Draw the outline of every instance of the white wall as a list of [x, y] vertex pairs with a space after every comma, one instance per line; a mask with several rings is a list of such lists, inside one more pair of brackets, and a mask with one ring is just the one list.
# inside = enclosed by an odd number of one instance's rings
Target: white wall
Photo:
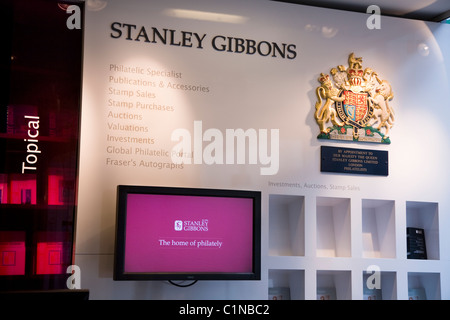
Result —
[[[315, 299], [316, 278], [323, 279], [317, 271], [340, 270], [351, 273], [350, 294], [345, 298], [362, 299], [362, 272], [369, 264], [379, 264], [383, 270], [396, 272], [397, 299], [407, 299], [408, 273], [422, 271], [440, 274], [441, 299], [450, 299], [449, 237], [445, 231], [450, 226], [449, 213], [447, 160], [450, 155], [447, 127], [450, 63], [450, 26], [411, 20], [382, 17], [380, 30], [369, 30], [366, 26], [367, 15], [265, 1], [198, 1], [194, 3], [175, 1], [134, 1], [107, 1], [103, 8], [91, 8], [87, 5], [85, 24], [85, 46], [76, 250], [75, 263], [81, 267], [81, 287], [90, 289], [91, 299], [266, 299], [268, 287], [283, 270], [304, 271], [304, 284], [292, 286], [292, 292], [304, 285], [304, 299]], [[192, 287], [181, 289], [162, 282], [116, 282], [112, 281], [115, 216], [115, 192], [117, 184], [178, 186], [261, 190], [263, 194], [262, 259], [262, 280], [254, 282], [200, 282]], [[372, 68], [392, 84], [395, 96], [391, 104], [395, 111], [395, 124], [391, 131], [391, 144], [348, 143], [317, 140], [318, 128], [313, 116], [318, 75], [342, 64], [346, 65], [351, 51], [363, 59], [363, 66]], [[279, 170], [274, 175], [261, 175], [260, 168], [268, 167], [259, 161], [254, 164], [194, 164], [175, 169], [139, 167], [140, 160], [171, 163], [166, 155], [145, 156], [135, 153], [134, 148], [171, 151], [177, 142], [171, 141], [172, 131], [181, 128], [194, 132], [194, 121], [202, 121], [203, 132], [212, 127], [225, 134], [225, 129], [279, 129]], [[298, 231], [304, 234], [304, 253], [299, 257], [273, 256], [269, 254], [269, 194], [304, 196], [304, 215]], [[316, 224], [316, 197], [349, 199], [350, 256], [337, 259], [318, 257], [316, 235], [324, 231]], [[320, 173], [320, 145], [339, 146], [389, 151], [389, 177], [380, 177]], [[407, 222], [407, 200], [438, 204], [439, 259], [427, 261], [406, 261], [405, 229]], [[395, 208], [393, 244], [396, 248], [396, 258], [368, 259], [363, 257], [362, 232], [365, 223], [361, 213], [372, 209], [363, 208], [362, 199], [391, 200]], [[184, 31], [205, 35], [202, 49], [196, 48], [194, 36], [192, 48], [133, 41], [110, 37], [112, 22], [129, 23], [141, 27]], [[285, 59], [215, 51], [210, 42], [217, 35], [296, 44], [296, 59]], [[181, 79], [157, 76], [147, 77], [110, 69], [111, 64], [182, 73]], [[199, 20], [175, 17], [178, 8], [225, 14], [233, 22]], [[158, 86], [171, 81], [207, 87], [210, 91], [206, 93], [166, 89]], [[156, 88], [120, 84], [109, 81], [111, 76], [155, 82]], [[153, 139], [153, 144], [113, 142], [107, 141], [108, 135]], [[136, 108], [138, 102], [173, 106], [174, 111], [145, 111]], [[111, 124], [143, 126], [146, 133], [111, 129]], [[135, 161], [136, 166], [126, 167], [107, 164], [109, 158]], [[138, 115], [138, 120], [115, 119], [107, 116], [111, 112]], [[134, 149], [131, 155], [108, 153], [108, 146]], [[111, 95], [109, 87], [134, 92], [133, 97]], [[133, 103], [133, 109], [108, 105], [109, 99]], [[136, 97], [137, 90], [150, 91], [155, 97]], [[352, 187], [345, 190], [331, 188], [331, 184]], [[273, 183], [292, 183], [293, 187], [281, 187]], [[326, 185], [326, 189], [307, 186]]]

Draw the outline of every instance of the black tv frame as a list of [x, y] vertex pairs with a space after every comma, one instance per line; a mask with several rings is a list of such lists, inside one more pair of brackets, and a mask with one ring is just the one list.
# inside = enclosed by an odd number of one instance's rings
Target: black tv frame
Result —
[[[147, 186], [125, 185], [117, 185], [116, 222], [115, 246], [114, 255], [114, 266], [113, 279], [117, 281], [124, 280], [166, 280], [170, 281], [175, 280], [261, 280], [261, 191], [243, 190], [213, 189], [197, 188], [175, 187]], [[253, 245], [252, 260], [253, 268], [252, 272], [246, 273], [224, 273], [220, 272], [182, 273], [160, 273], [149, 272], [147, 273], [129, 273], [124, 271], [125, 259], [126, 213], [128, 194], [151, 194], [174, 195], [202, 196], [221, 197], [248, 198], [253, 199]]]

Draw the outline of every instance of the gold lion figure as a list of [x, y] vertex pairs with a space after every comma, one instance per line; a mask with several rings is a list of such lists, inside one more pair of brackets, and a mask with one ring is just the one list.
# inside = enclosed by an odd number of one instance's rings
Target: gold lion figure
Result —
[[[316, 93], [318, 100], [315, 105], [315, 112], [314, 117], [320, 128], [321, 133], [327, 134], [330, 130], [326, 128], [326, 123], [330, 121], [337, 126], [342, 126], [345, 124], [342, 122], [338, 122], [337, 117], [336, 110], [332, 106], [336, 101], [341, 102], [346, 98], [342, 97], [338, 97], [339, 90], [334, 87], [328, 75], [321, 73], [318, 79], [321, 84], [321, 86], [316, 89]], [[323, 100], [326, 102], [322, 105]]]

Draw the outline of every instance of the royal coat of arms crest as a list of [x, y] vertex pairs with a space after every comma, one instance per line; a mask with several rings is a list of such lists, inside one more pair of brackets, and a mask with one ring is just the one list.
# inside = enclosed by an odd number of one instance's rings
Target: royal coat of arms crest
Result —
[[316, 88], [317, 101], [315, 105], [315, 119], [320, 129], [317, 139], [325, 139], [359, 141], [390, 144], [389, 131], [394, 123], [394, 112], [389, 103], [393, 98], [393, 91], [388, 81], [380, 79], [379, 74], [370, 68], [363, 69], [361, 57], [355, 57], [355, 53], [350, 53], [348, 60], [348, 68], [342, 65], [330, 69], [330, 75], [321, 73], [318, 79], [320, 86]]

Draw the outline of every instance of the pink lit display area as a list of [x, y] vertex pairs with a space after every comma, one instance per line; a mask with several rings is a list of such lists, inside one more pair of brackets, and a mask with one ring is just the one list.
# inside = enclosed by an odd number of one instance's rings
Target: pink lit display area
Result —
[[36, 204], [36, 176], [32, 174], [15, 174], [11, 176], [10, 185], [10, 199], [9, 203], [14, 204], [32, 204], [32, 205]]
[[8, 202], [8, 186], [7, 175], [3, 174], [0, 174], [0, 204], [3, 204]]
[[25, 275], [25, 256], [26, 252], [25, 241], [26, 232], [16, 231], [2, 231], [0, 234], [0, 275]]
[[59, 232], [41, 232], [37, 234], [36, 253], [36, 275], [51, 274], [64, 274], [71, 260], [70, 251], [71, 253], [71, 243], [70, 234]]
[[75, 186], [74, 175], [67, 170], [57, 169], [53, 169], [49, 171], [48, 180], [48, 205], [65, 205], [70, 204], [74, 202], [75, 192]]

